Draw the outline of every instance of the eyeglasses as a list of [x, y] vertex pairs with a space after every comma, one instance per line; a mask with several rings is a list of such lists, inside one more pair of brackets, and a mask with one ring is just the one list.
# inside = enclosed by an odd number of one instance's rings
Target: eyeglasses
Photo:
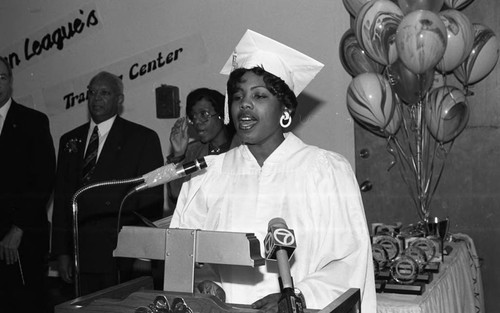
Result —
[[111, 96], [113, 94], [111, 91], [102, 89], [103, 90], [97, 90], [89, 88], [88, 89], [87, 91], [88, 97], [95, 97], [98, 95], [103, 98], [107, 98]]
[[192, 125], [197, 121], [204, 122], [208, 121], [211, 118], [218, 115], [218, 113], [213, 113], [213, 114], [207, 111], [202, 111], [198, 113], [191, 114], [191, 116], [188, 120], [188, 123]]

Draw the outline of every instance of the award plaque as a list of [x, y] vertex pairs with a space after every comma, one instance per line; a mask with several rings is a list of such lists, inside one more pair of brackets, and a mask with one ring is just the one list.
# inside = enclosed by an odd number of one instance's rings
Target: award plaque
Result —
[[391, 263], [391, 267], [390, 271], [394, 282], [389, 282], [385, 284], [384, 288], [384, 292], [406, 294], [413, 294], [420, 295], [424, 292], [425, 288], [425, 284], [417, 281], [419, 273], [419, 265], [414, 259], [407, 255], [402, 255]]
[[378, 264], [377, 269], [378, 269], [377, 273], [389, 266], [389, 259], [388, 254], [384, 247], [380, 244], [372, 244], [372, 253], [374, 261]]
[[407, 249], [404, 250], [404, 255], [406, 255], [410, 257], [417, 262], [419, 269], [419, 271], [422, 271], [424, 266], [427, 264], [427, 257], [425, 251], [419, 247], [414, 245], [410, 245]]
[[428, 263], [427, 256], [424, 250], [419, 247], [416, 245], [410, 245], [403, 253], [403, 254], [408, 256], [415, 260], [417, 262], [419, 270], [419, 274], [417, 276], [416, 281], [418, 281], [426, 283], [430, 283], [432, 280], [432, 273], [425, 272], [425, 267]]
[[380, 267], [378, 261], [374, 258], [373, 259], [374, 272], [376, 278], [377, 277], [380, 271]]
[[420, 237], [418, 238], [411, 238], [407, 240], [408, 244], [407, 248], [412, 247], [417, 247], [421, 249], [425, 253], [426, 257], [426, 262], [428, 262], [434, 259], [436, 255], [438, 247], [436, 247], [436, 243], [431, 240], [430, 238]]
[[399, 234], [400, 230], [402, 224], [399, 222], [393, 225], [389, 225], [381, 223], [372, 223], [371, 225], [372, 235], [376, 235], [387, 234], [393, 236], [397, 234]]
[[373, 244], [377, 244], [382, 246], [385, 250], [387, 252], [387, 256], [390, 262], [391, 261], [395, 259], [401, 254], [402, 248], [402, 241], [399, 239], [395, 237], [388, 235], [377, 235], [373, 237]]
[[419, 266], [417, 262], [411, 257], [407, 255], [402, 255], [393, 261], [391, 265], [390, 272], [392, 277], [397, 283], [404, 284], [412, 284], [416, 281], [419, 271]]
[[442, 261], [441, 254], [441, 246], [440, 239], [436, 237], [429, 236], [427, 237], [417, 237], [407, 238], [406, 242], [407, 248], [410, 246], [415, 246], [421, 248], [426, 254], [427, 262], [424, 266], [424, 271], [429, 272], [435, 273], [439, 272], [440, 265], [441, 259]]

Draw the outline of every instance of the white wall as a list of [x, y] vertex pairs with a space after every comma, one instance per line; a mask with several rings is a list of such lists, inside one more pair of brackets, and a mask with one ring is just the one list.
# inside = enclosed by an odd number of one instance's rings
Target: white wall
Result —
[[[124, 117], [153, 128], [161, 136], [164, 155], [169, 151], [168, 135], [175, 120], [156, 119], [154, 89], [161, 84], [177, 85], [180, 89], [183, 115], [185, 98], [192, 89], [204, 86], [224, 91], [227, 77], [218, 73], [246, 29], [251, 29], [284, 43], [324, 63], [325, 67], [299, 98], [299, 115], [295, 118], [301, 121], [293, 131], [308, 143], [339, 152], [348, 158], [354, 167], [354, 141], [353, 122], [346, 109], [345, 96], [350, 77], [343, 69], [338, 57], [338, 46], [341, 36], [349, 26], [349, 17], [340, 0], [320, 1], [251, 0], [213, 0], [209, 1], [183, 0], [150, 0], [146, 1], [128, 0], [87, 1], [71, 0], [3, 0], [0, 4], [0, 53], [35, 34], [41, 29], [67, 17], [86, 5], [96, 6], [102, 27], [86, 37], [74, 38], [60, 51], [56, 49], [24, 68], [15, 69], [14, 97], [41, 111], [49, 113], [47, 100], [42, 91], [97, 72], [120, 60], [130, 58], [150, 49], [196, 34], [200, 34], [206, 49], [206, 62], [172, 72], [166, 69], [127, 87], [125, 91]], [[52, 134], [56, 144], [63, 133], [87, 121], [86, 104], [82, 105], [65, 113], [50, 115]], [[304, 103], [312, 104], [306, 108]]]

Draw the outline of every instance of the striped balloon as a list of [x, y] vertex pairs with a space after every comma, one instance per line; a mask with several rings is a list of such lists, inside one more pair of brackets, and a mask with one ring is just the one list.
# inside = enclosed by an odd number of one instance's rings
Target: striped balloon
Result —
[[351, 15], [351, 16], [356, 17], [359, 11], [363, 5], [372, 0], [343, 0], [343, 3], [346, 9]]
[[447, 7], [454, 9], [459, 10], [463, 8], [473, 2], [475, 0], [444, 0], [444, 4], [445, 3]]
[[353, 77], [354, 77], [362, 73], [369, 72], [382, 73], [385, 67], [370, 58], [360, 46], [356, 38], [352, 29], [348, 29], [344, 34], [341, 39], [339, 47], [339, 53], [341, 62], [345, 70]]
[[401, 9], [394, 3], [388, 0], [373, 0], [364, 4], [355, 19], [355, 32], [358, 42], [364, 51], [373, 59], [377, 62], [384, 65], [389, 65], [396, 61], [397, 57], [397, 52], [395, 44], [395, 34], [403, 16]]
[[436, 67], [440, 72], [445, 73], [451, 72], [463, 62], [471, 52], [474, 39], [474, 30], [472, 24], [466, 16], [466, 15], [456, 10], [444, 10], [438, 14], [445, 26], [447, 31], [447, 45], [443, 57]]
[[445, 26], [437, 14], [426, 10], [418, 10], [410, 13], [404, 17], [399, 26], [396, 35], [396, 44], [398, 55], [401, 60], [406, 67], [416, 74], [421, 74], [434, 67], [440, 61], [444, 54], [447, 43], [447, 34]]
[[460, 82], [465, 86], [476, 83], [487, 76], [494, 68], [498, 60], [500, 51], [499, 48], [499, 43], [495, 34], [490, 28], [478, 23], [473, 23], [474, 33], [474, 38], [472, 50], [469, 55], [461, 65], [455, 69], [453, 73]]
[[428, 10], [437, 13], [441, 10], [442, 6], [443, 6], [444, 0], [398, 0], [397, 2], [399, 6], [405, 15], [413, 11], [418, 10]]
[[396, 134], [400, 128], [403, 118], [402, 106], [398, 97], [396, 95], [395, 99], [396, 103], [395, 104], [394, 112], [392, 117], [387, 125], [384, 130], [384, 135], [385, 137], [392, 136], [396, 135]]
[[[358, 122], [369, 130], [378, 135], [382, 135], [386, 134], [386, 128], [393, 117], [397, 98], [392, 89], [388, 80], [380, 74], [374, 73], [363, 73], [353, 78], [347, 89], [347, 108], [353, 118]], [[391, 130], [394, 131], [394, 126]]]
[[442, 86], [431, 91], [425, 111], [425, 120], [429, 131], [434, 138], [440, 143], [446, 143], [456, 138], [464, 129], [467, 124], [469, 117], [469, 109], [465, 95], [460, 89], [450, 86]]

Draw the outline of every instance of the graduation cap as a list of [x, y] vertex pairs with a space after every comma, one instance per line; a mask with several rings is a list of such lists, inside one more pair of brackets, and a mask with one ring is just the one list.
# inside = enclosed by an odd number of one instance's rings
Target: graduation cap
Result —
[[[272, 39], [255, 32], [251, 30], [247, 30], [235, 48], [233, 53], [227, 61], [220, 73], [228, 75], [234, 70], [238, 68], [245, 68], [249, 69], [257, 66], [274, 75], [281, 78], [297, 96], [298, 96], [324, 66], [323, 64], [308, 56], [298, 51]], [[229, 122], [229, 114], [225, 114], [225, 123]], [[226, 96], [226, 113], [228, 113], [227, 100]]]

